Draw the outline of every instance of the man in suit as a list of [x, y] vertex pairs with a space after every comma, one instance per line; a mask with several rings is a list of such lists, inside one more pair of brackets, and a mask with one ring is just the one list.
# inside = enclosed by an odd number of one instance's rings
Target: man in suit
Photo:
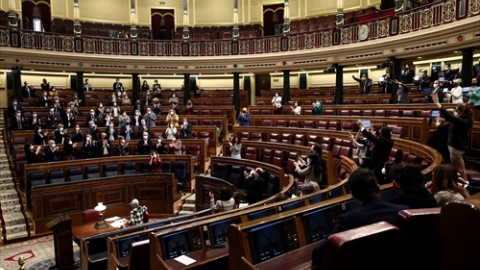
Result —
[[[352, 195], [355, 200], [359, 202], [360, 207], [347, 212], [341, 215], [335, 224], [329, 235], [352, 229], [382, 221], [388, 222], [394, 225], [397, 225], [398, 212], [409, 208], [404, 205], [399, 205], [386, 202], [380, 199], [380, 188], [375, 176], [369, 169], [358, 169], [350, 175], [349, 180], [348, 180]], [[325, 246], [328, 240], [324, 240], [319, 246], [315, 248], [312, 254], [312, 269], [317, 269], [322, 266]]]
[[43, 91], [41, 96], [39, 97], [38, 106], [43, 107], [49, 107], [50, 105], [50, 99], [48, 98], [47, 91]]
[[370, 167], [374, 172], [378, 182], [382, 184], [386, 183], [385, 182], [384, 177], [382, 173], [382, 168], [383, 170], [385, 164], [388, 160], [390, 153], [394, 143], [391, 137], [391, 133], [389, 127], [382, 127], [379, 133], [379, 137], [377, 137], [368, 131], [364, 126], [361, 120], [357, 120], [357, 124], [361, 131], [364, 137], [371, 141], [375, 146], [372, 153], [370, 163]]
[[89, 82], [89, 79], [85, 79], [85, 82], [83, 88], [84, 86], [84, 91], [88, 92], [93, 90], [92, 86]]
[[49, 129], [55, 129], [60, 122], [60, 115], [56, 113], [55, 114], [55, 109], [54, 107], [50, 107], [48, 114], [46, 116], [46, 127]]
[[359, 93], [362, 94], [368, 94], [370, 91], [372, 83], [372, 80], [368, 78], [368, 76], [365, 72], [360, 79], [355, 77], [353, 74], [352, 77], [355, 81], [359, 82]]
[[16, 113], [15, 115], [11, 117], [11, 129], [14, 130], [22, 130], [26, 129], [24, 117], [22, 116], [21, 111], [17, 109]]
[[264, 172], [262, 168], [256, 168], [254, 172], [254, 179], [248, 186], [246, 198], [246, 201], [250, 204], [256, 203], [257, 202], [263, 199], [263, 193], [265, 189], [265, 181], [263, 177]]
[[120, 82], [120, 78], [116, 78], [116, 80], [114, 84], [113, 85], [113, 91], [115, 92], [119, 91], [123, 88], [123, 84]]
[[94, 109], [90, 109], [90, 114], [86, 116], [86, 125], [89, 125], [90, 120], [91, 121], [95, 124], [98, 125], [98, 117], [95, 113], [95, 110]]
[[27, 98], [31, 98], [35, 96], [35, 89], [29, 84], [30, 83], [26, 81], [25, 80], [24, 85], [22, 88], [23, 97]]
[[78, 124], [76, 126], [75, 124], [75, 129], [73, 130], [71, 134], [72, 142], [74, 143], [78, 142], [82, 142], [83, 143], [85, 139], [85, 135], [82, 132]]
[[58, 152], [58, 148], [54, 140], [50, 140], [49, 139], [47, 147], [46, 145], [44, 149], [45, 161], [48, 162], [53, 162], [58, 160], [57, 154]]
[[183, 139], [193, 139], [192, 130], [192, 125], [188, 122], [187, 118], [184, 118], [183, 123], [181, 126], [181, 130], [180, 130]]
[[143, 137], [139, 140], [138, 145], [138, 154], [141, 155], [149, 155], [152, 149], [154, 149], [154, 145], [152, 141], [150, 140], [148, 132], [143, 132]]
[[437, 94], [439, 98], [439, 102], [443, 102], [444, 95], [443, 90], [443, 88], [441, 88], [438, 80], [435, 80], [433, 84], [433, 88], [430, 95], [427, 95], [425, 96], [430, 103], [433, 103], [432, 95]]
[[99, 157], [104, 157], [111, 156], [111, 149], [112, 149], [111, 145], [111, 141], [107, 138], [107, 134], [105, 133], [101, 133], [101, 138], [98, 140], [97, 145], [97, 152]]
[[93, 158], [97, 157], [97, 153], [96, 142], [89, 133], [86, 137], [86, 142], [82, 145], [82, 149], [81, 150], [84, 158]]
[[156, 118], [156, 114], [153, 112], [152, 111], [150, 107], [148, 107], [144, 116], [144, 119], [146, 124], [150, 129], [150, 127], [154, 127], [156, 126], [155, 122]]
[[64, 127], [69, 128], [73, 128], [75, 125], [75, 117], [70, 107], [67, 107], [67, 108], [61, 115], [62, 120]]
[[415, 75], [414, 76], [414, 71], [410, 69], [408, 63], [402, 71], [402, 83], [406, 84], [410, 84], [414, 83], [414, 79]]
[[19, 110], [20, 110], [22, 115], [24, 114], [24, 108], [19, 104], [18, 103], [17, 99], [13, 99], [12, 102], [12, 104], [8, 106], [7, 111], [9, 117], [12, 117], [16, 115], [16, 111]]

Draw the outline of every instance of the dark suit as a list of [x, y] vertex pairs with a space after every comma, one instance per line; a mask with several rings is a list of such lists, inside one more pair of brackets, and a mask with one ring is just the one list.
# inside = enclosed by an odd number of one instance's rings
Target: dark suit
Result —
[[26, 129], [24, 118], [22, 116], [18, 116], [14, 115], [16, 116], [11, 117], [11, 129], [14, 130], [22, 130]]
[[69, 135], [64, 133], [62, 135], [59, 130], [55, 130], [57, 131], [54, 131], [54, 137], [55, 143], [59, 144], [63, 144], [66, 139], [67, 137], [68, 139]]
[[434, 197], [426, 188], [420, 188], [416, 190], [407, 190], [391, 199], [391, 202], [395, 204], [404, 205], [408, 206], [411, 209], [429, 208], [438, 207], [438, 203]]
[[153, 143], [150, 139], [147, 139], [147, 141], [146, 145], [143, 138], [141, 138], [138, 143], [138, 154], [141, 155], [149, 155], [151, 151], [155, 147]]
[[84, 158], [93, 158], [97, 157], [97, 150], [95, 141], [91, 140], [90, 142], [85, 142], [82, 146], [82, 153]]
[[410, 84], [414, 82], [414, 71], [409, 69], [406, 69], [402, 71], [402, 83], [406, 84]]
[[367, 94], [370, 93], [371, 86], [372, 84], [372, 80], [367, 78], [363, 79], [359, 79], [355, 77], [353, 77], [354, 80], [358, 82], [359, 82], [359, 93], [363, 94]]
[[120, 82], [115, 82], [113, 85], [113, 91], [115, 91], [115, 92], [119, 90], [123, 87], [123, 84]]
[[58, 123], [60, 122], [60, 118], [58, 114], [49, 112], [46, 116], [46, 127], [50, 129], [52, 129], [56, 128]]
[[17, 104], [16, 106], [12, 105], [8, 106], [7, 110], [8, 116], [10, 116], [11, 117], [16, 115], [16, 110], [20, 110], [22, 115], [24, 114], [24, 109], [21, 105]]
[[36, 132], [34, 136], [34, 138], [33, 140], [35, 145], [45, 145], [47, 142], [48, 138], [42, 133]]
[[187, 139], [192, 139], [194, 138], [192, 134], [192, 125], [189, 123], [187, 123], [187, 125], [183, 127], [180, 131], [182, 135], [182, 138]]
[[72, 142], [84, 142], [85, 140], [85, 135], [80, 131], [76, 132], [78, 131], [73, 131], [71, 136], [72, 140]]
[[23, 97], [27, 98], [31, 98], [35, 96], [35, 89], [31, 86], [28, 87], [24, 86], [22, 88]]
[[[380, 199], [365, 200], [362, 205], [358, 208], [341, 215], [335, 224], [330, 234], [333, 234], [356, 228], [382, 221], [388, 222], [394, 225], [397, 225], [398, 212], [409, 208], [407, 206], [394, 204], [383, 201]], [[324, 251], [327, 241], [323, 241], [319, 246], [315, 248], [312, 254], [312, 265], [321, 266]]]
[[381, 184], [385, 183], [384, 178], [382, 172], [385, 162], [387, 162], [392, 148], [394, 143], [392, 139], [385, 138], [381, 137], [377, 137], [372, 134], [365, 129], [362, 132], [363, 136], [365, 137], [375, 144], [373, 151], [372, 156], [370, 163], [370, 167], [374, 172], [378, 182]]
[[39, 97], [38, 106], [43, 107], [49, 107], [50, 105], [50, 101], [47, 96], [43, 96], [43, 95]]
[[51, 162], [56, 161], [58, 160], [57, 155], [57, 154], [50, 146], [46, 146], [44, 150], [45, 160], [47, 162]]
[[474, 70], [473, 68], [474, 76], [475, 77], [479, 80], [480, 80], [480, 63], [479, 63], [475, 65], [474, 66]]
[[104, 142], [101, 138], [97, 143], [97, 152], [99, 157], [111, 156], [111, 141], [106, 139], [106, 152], [108, 153], [105, 153], [104, 144]]
[[67, 112], [63, 112], [61, 116], [63, 124], [65, 128], [71, 128], [75, 126], [75, 118], [73, 114], [73, 113], [68, 114]]
[[432, 90], [432, 91], [431, 95], [430, 94], [427, 98], [429, 102], [433, 103], [433, 100], [431, 96], [432, 95], [434, 94], [438, 94], [438, 98], [440, 103], [442, 103], [444, 98], [444, 95], [443, 88], [438, 87], [438, 88]]
[[263, 198], [263, 194], [265, 185], [265, 181], [263, 177], [259, 175], [259, 177], [253, 180], [249, 185], [246, 197], [246, 201], [250, 204], [252, 204], [262, 200]]
[[96, 114], [92, 116], [91, 114], [90, 114], [86, 116], [86, 125], [88, 126], [89, 121], [90, 121], [94, 120], [93, 121], [97, 126], [98, 124], [98, 116], [97, 118]]

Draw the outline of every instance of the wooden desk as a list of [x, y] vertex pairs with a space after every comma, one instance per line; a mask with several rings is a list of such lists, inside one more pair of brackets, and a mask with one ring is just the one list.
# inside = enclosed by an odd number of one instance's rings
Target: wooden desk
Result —
[[261, 270], [278, 269], [288, 269], [292, 270], [309, 269], [311, 268], [311, 259], [312, 253], [315, 247], [319, 245], [324, 240], [315, 242], [279, 256], [258, 264], [254, 267]]
[[72, 235], [75, 241], [79, 241], [82, 239], [93, 236], [99, 234], [114, 231], [120, 229], [111, 226], [109, 221], [105, 223], [109, 226], [107, 228], [101, 229], [97, 229], [94, 227], [96, 223], [97, 222], [91, 222], [83, 224], [80, 225], [72, 226]]
[[229, 253], [229, 247], [228, 243], [225, 243], [225, 247], [221, 248], [207, 248], [185, 254], [187, 256], [197, 261], [196, 262], [187, 266], [179, 262], [174, 259], [165, 260], [165, 264], [172, 269], [190, 269], [195, 268], [201, 266], [205, 266], [210, 263], [223, 258], [227, 258]]

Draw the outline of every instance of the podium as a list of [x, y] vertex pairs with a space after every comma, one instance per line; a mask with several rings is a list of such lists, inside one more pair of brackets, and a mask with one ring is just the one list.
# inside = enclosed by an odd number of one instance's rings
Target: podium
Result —
[[74, 267], [73, 247], [72, 238], [71, 221], [70, 217], [66, 216], [59, 216], [46, 223], [47, 228], [54, 232], [55, 261], [56, 265], [49, 269], [73, 269]]

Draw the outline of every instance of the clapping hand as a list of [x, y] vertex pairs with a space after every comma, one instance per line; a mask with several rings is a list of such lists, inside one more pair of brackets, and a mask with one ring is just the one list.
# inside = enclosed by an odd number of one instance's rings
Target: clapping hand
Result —
[[357, 120], [357, 126], [360, 128], [364, 127], [363, 126], [363, 124], [361, 120], [359, 120], [361, 119]]

